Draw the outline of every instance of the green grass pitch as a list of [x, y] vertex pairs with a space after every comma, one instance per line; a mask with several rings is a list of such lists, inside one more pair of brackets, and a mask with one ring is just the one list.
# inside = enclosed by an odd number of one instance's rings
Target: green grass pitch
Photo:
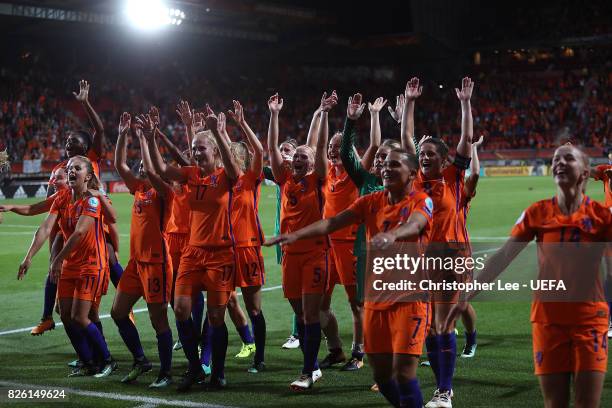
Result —
[[[74, 353], [62, 327], [38, 337], [30, 336], [29, 331], [0, 335], [0, 386], [5, 382], [61, 387], [124, 396], [148, 397], [245, 407], [308, 407], [312, 406], [363, 407], [386, 406], [383, 397], [369, 390], [372, 382], [369, 366], [355, 373], [343, 373], [337, 370], [325, 370], [322, 380], [307, 394], [296, 394], [290, 391], [289, 384], [298, 375], [301, 364], [301, 353], [297, 350], [281, 350], [280, 346], [290, 332], [292, 312], [280, 289], [265, 291], [262, 304], [268, 327], [266, 362], [268, 370], [255, 376], [246, 372], [250, 362], [234, 358], [241, 344], [231, 322], [227, 320], [230, 336], [226, 374], [229, 386], [224, 393], [211, 393], [195, 390], [187, 394], [177, 394], [174, 389], [151, 391], [146, 387], [154, 380], [156, 370], [142, 377], [137, 384], [123, 385], [118, 382], [131, 366], [131, 356], [121, 340], [112, 319], [103, 319], [105, 335], [112, 353], [119, 363], [119, 370], [108, 379], [67, 378], [68, 370], [65, 364], [74, 358]], [[478, 318], [479, 347], [475, 358], [470, 360], [458, 359], [454, 383], [455, 397], [453, 401], [456, 407], [535, 407], [543, 405], [536, 378], [533, 374], [528, 302], [475, 302]], [[24, 281], [16, 281], [18, 266], [42, 217], [23, 218], [9, 212], [0, 226], [0, 301], [3, 309], [0, 315], [0, 332], [32, 326], [37, 323], [41, 313], [44, 282], [48, 266], [48, 252], [45, 247], [36, 257]], [[534, 201], [552, 196], [555, 190], [552, 179], [539, 177], [519, 178], [482, 178], [471, 210], [469, 230], [473, 238], [492, 237], [498, 239], [506, 236], [521, 211]], [[133, 407], [143, 404], [138, 401], [127, 401], [84, 395], [74, 395], [69, 392], [61, 404], [36, 402], [37, 406], [76, 406]], [[128, 239], [132, 198], [125, 193], [112, 196], [119, 215], [122, 238], [120, 256], [122, 264], [126, 265], [129, 253]], [[350, 312], [343, 289], [337, 286], [333, 306], [339, 320], [345, 351], [351, 350], [351, 323]], [[273, 187], [264, 187], [261, 195], [260, 216], [266, 235], [273, 233], [275, 207], [275, 192]], [[136, 319], [145, 351], [152, 361], [157, 362], [156, 339], [146, 313], [137, 313]], [[280, 267], [276, 264], [273, 250], [265, 248], [264, 253], [268, 289], [280, 285]], [[434, 387], [434, 378], [429, 368], [419, 368], [418, 375], [424, 395], [427, 401]], [[174, 352], [174, 374], [177, 378], [186, 369], [186, 361], [182, 352]], [[101, 305], [100, 314], [109, 314], [115, 290], [111, 286]], [[612, 406], [612, 380], [607, 378], [602, 406]], [[601, 184], [592, 182], [588, 190], [592, 198], [600, 200], [604, 197]], [[6, 398], [6, 388], [1, 388], [0, 405], [13, 406]], [[462, 346], [464, 338], [461, 334], [458, 338], [458, 348]], [[31, 202], [35, 200], [6, 200], [6, 202]], [[324, 341], [319, 356], [323, 357], [326, 350]], [[535, 258], [529, 265], [535, 275]], [[135, 308], [145, 307], [141, 300]]]

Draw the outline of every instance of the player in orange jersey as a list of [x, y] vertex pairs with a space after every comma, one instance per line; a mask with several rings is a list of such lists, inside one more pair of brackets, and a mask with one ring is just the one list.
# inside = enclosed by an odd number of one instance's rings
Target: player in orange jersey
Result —
[[[532, 335], [535, 373], [538, 377], [546, 408], [570, 406], [570, 389], [573, 385], [574, 406], [580, 408], [599, 407], [607, 366], [607, 344], [608, 308], [604, 301], [603, 290], [599, 277], [601, 258], [605, 249], [604, 245], [612, 240], [612, 211], [583, 194], [583, 190], [589, 176], [589, 157], [573, 145], [565, 145], [556, 149], [552, 162], [552, 173], [558, 190], [554, 198], [535, 202], [521, 214], [512, 230], [510, 238], [498, 252], [491, 256], [478, 278], [482, 282], [492, 282], [532, 240], [536, 238], [538, 253], [538, 278], [549, 279], [554, 276], [564, 280], [566, 289], [562, 296], [579, 293], [566, 301], [563, 297], [545, 298], [546, 294], [537, 293], [531, 308]], [[452, 327], [454, 318], [467, 307], [467, 301], [478, 293], [465, 293], [465, 300], [454, 306], [445, 325]], [[588, 256], [579, 256], [581, 251]], [[569, 257], [562, 254], [569, 251]]]
[[[352, 226], [330, 234], [329, 269], [330, 275], [328, 288], [321, 305], [321, 325], [327, 339], [329, 354], [319, 363], [322, 369], [328, 368], [335, 364], [344, 362], [346, 358], [342, 350], [342, 345], [339, 337], [337, 320], [331, 308], [331, 301], [334, 288], [336, 284], [343, 284], [347, 294], [353, 317], [353, 333], [352, 356], [351, 360], [342, 366], [342, 371], [357, 370], [363, 366], [363, 330], [362, 325], [363, 317], [362, 304], [356, 297], [356, 258], [353, 253], [354, 242], [356, 235], [356, 226]], [[324, 218], [331, 218], [348, 208], [359, 196], [358, 189], [344, 169], [339, 155], [342, 133], [337, 133], [332, 137], [326, 151], [324, 146], [327, 142], [327, 131], [323, 131], [318, 140], [317, 154], [326, 155], [322, 157], [326, 170], [326, 181], [324, 187], [325, 202], [323, 214]], [[326, 122], [319, 125], [325, 130], [328, 126]]]
[[[250, 333], [248, 323], [237, 328], [243, 341], [243, 348], [237, 357], [248, 357], [252, 351], [248, 348], [254, 349], [254, 360], [249, 372], [257, 373], [265, 369], [264, 359], [266, 332], [266, 323], [261, 307], [261, 287], [265, 281], [265, 273], [261, 247], [263, 240], [263, 234], [258, 215], [258, 209], [261, 183], [263, 182], [263, 146], [245, 119], [243, 106], [237, 101], [233, 101], [234, 110], [227, 113], [234, 120], [246, 137], [247, 144], [239, 143], [232, 143], [232, 150], [234, 157], [240, 168], [240, 175], [236, 183], [233, 187], [233, 199], [231, 211], [231, 217], [234, 234], [236, 257], [235, 286], [240, 287], [246, 308], [253, 327], [253, 336], [249, 339]], [[229, 311], [241, 309], [234, 296], [234, 301], [230, 301]], [[250, 347], [249, 342], [254, 344]], [[226, 124], [222, 123], [224, 129]]]
[[225, 388], [224, 364], [227, 350], [228, 334], [224, 319], [227, 303], [231, 292], [234, 288], [234, 266], [235, 262], [233, 233], [230, 221], [230, 211], [232, 199], [232, 187], [236, 182], [240, 171], [231, 154], [229, 145], [217, 130], [218, 118], [207, 105], [206, 125], [210, 130], [196, 133], [192, 145], [193, 158], [198, 165], [179, 168], [162, 162], [155, 139], [150, 140], [149, 144], [156, 172], [165, 179], [188, 185], [191, 214], [191, 228], [189, 244], [182, 257], [175, 288], [175, 313], [179, 335], [185, 354], [189, 362], [189, 368], [178, 388], [179, 391], [185, 391], [202, 378], [204, 373], [201, 366], [197, 348], [197, 338], [190, 315], [192, 308], [192, 297], [205, 288], [207, 292], [208, 312], [212, 333], [212, 372], [209, 388]]
[[[468, 245], [460, 230], [459, 213], [465, 170], [469, 167], [473, 129], [470, 99], [474, 83], [467, 77], [462, 80], [462, 89], [455, 89], [462, 108], [461, 134], [453, 163], [447, 163], [448, 147], [440, 138], [424, 137], [420, 143], [418, 155], [420, 168], [413, 185], [416, 190], [424, 191], [433, 199], [435, 211], [431, 242], [435, 245], [429, 247], [430, 256], [465, 256]], [[457, 296], [457, 291], [435, 291], [433, 295], [434, 306], [431, 332], [426, 341], [426, 345], [429, 361], [436, 377], [437, 388], [432, 399], [425, 407], [452, 407], [452, 381], [456, 360], [456, 338], [454, 327], [447, 332], [442, 331], [449, 311]], [[415, 101], [421, 94], [422, 90], [418, 78], [412, 78], [407, 84], [404, 94], [406, 107], [403, 112], [401, 138], [403, 146], [410, 152], [417, 152], [413, 139], [414, 127], [413, 116]], [[451, 281], [459, 278], [454, 272], [443, 271], [431, 271], [433, 281]]]
[[[297, 240], [313, 239], [363, 222], [366, 228], [366, 239], [378, 246], [389, 244], [396, 240], [415, 243], [426, 244], [430, 235], [433, 206], [432, 200], [424, 193], [412, 191], [412, 182], [418, 170], [418, 162], [415, 156], [402, 149], [393, 149], [387, 155], [383, 165], [382, 177], [385, 190], [361, 197], [348, 208], [331, 218], [321, 220], [304, 228], [268, 240], [265, 245], [272, 245], [278, 242], [286, 245], [302, 242]], [[418, 361], [427, 331], [429, 316], [429, 303], [423, 300], [398, 300], [369, 290], [365, 300], [364, 327], [365, 350], [373, 370], [374, 378], [381, 392], [393, 406], [422, 407], [422, 397], [416, 376]], [[398, 235], [395, 230], [401, 224], [404, 232]], [[371, 280], [372, 275], [368, 274], [367, 281]]]
[[160, 362], [160, 371], [156, 381], [151, 384], [150, 388], [164, 388], [172, 383], [171, 373], [172, 335], [168, 324], [167, 311], [172, 282], [172, 268], [164, 235], [173, 196], [172, 189], [154, 172], [148, 150], [148, 144], [145, 137], [152, 138], [156, 126], [149, 115], [137, 117], [133, 129], [133, 135], [139, 139], [142, 153], [142, 161], [138, 178], [132, 174], [127, 163], [127, 135], [132, 126], [130, 113], [124, 112], [121, 117], [115, 156], [115, 166], [119, 174], [134, 197], [131, 220], [130, 237], [130, 259], [118, 287], [111, 311], [111, 315], [119, 330], [120, 335], [134, 358], [133, 368], [121, 381], [125, 383], [133, 382], [139, 375], [152, 369], [152, 365], [145, 356], [136, 327], [129, 317], [130, 310], [141, 297], [145, 299], [152, 325], [156, 332]]
[[[289, 301], [294, 311], [298, 316], [298, 325], [300, 344], [304, 357], [304, 362], [301, 376], [291, 384], [293, 390], [302, 390], [311, 388], [313, 383], [322, 375], [317, 363], [317, 356], [321, 339], [321, 330], [319, 312], [322, 298], [327, 289], [328, 274], [327, 267], [327, 257], [328, 241], [327, 237], [319, 237], [283, 247], [282, 274], [284, 295]], [[278, 145], [278, 117], [284, 101], [276, 94], [269, 98], [268, 104], [271, 113], [268, 137], [268, 146], [273, 175], [281, 190], [281, 233], [289, 233], [321, 219], [323, 208], [323, 195], [322, 188], [326, 172], [324, 153], [315, 155], [314, 148], [317, 144], [316, 140], [309, 140], [309, 145], [299, 146], [294, 154], [290, 170], [286, 168]], [[337, 104], [337, 96], [334, 91], [329, 98], [323, 97], [319, 132], [327, 130], [327, 114], [331, 108]]]
[[598, 181], [602, 181], [604, 185], [604, 189], [605, 199], [604, 204], [609, 207], [612, 207], [612, 153], [608, 153], [608, 165], [600, 165], [595, 167], [591, 169], [590, 176]]
[[[182, 255], [188, 245], [190, 228], [189, 223], [190, 213], [187, 186], [176, 182], [172, 182], [175, 195], [172, 204], [171, 216], [166, 232], [169, 252], [173, 267], [173, 277], [171, 305], [174, 309], [174, 301], [175, 285]], [[176, 163], [182, 167], [191, 165], [191, 146], [194, 132], [203, 127], [202, 114], [192, 111], [188, 102], [181, 100], [177, 106], [176, 112], [183, 123], [186, 131], [188, 149], [182, 153], [158, 128], [156, 135], [161, 142], [174, 158]], [[192, 304], [192, 317], [197, 338], [201, 335], [204, 310], [204, 295], [199, 291]], [[159, 121], [159, 113], [157, 107], [152, 107], [150, 114]], [[172, 349], [176, 351], [183, 347], [178, 339]], [[209, 358], [208, 363], [203, 366], [206, 375], [210, 375]]]
[[[608, 207], [612, 207], [612, 152], [608, 154], [608, 165], [600, 165], [593, 168], [591, 170], [590, 176], [596, 180], [604, 182], [604, 192], [605, 196], [604, 205]], [[605, 256], [606, 268], [605, 292], [609, 308], [612, 315], [612, 248], [606, 257]], [[610, 321], [608, 332], [608, 338], [612, 338], [612, 318]]]
[[[476, 189], [480, 174], [480, 165], [477, 150], [484, 140], [482, 135], [477, 142], [472, 143], [472, 153], [470, 167], [470, 175], [466, 177], [464, 184], [459, 212], [460, 226], [460, 232], [463, 234], [464, 240], [468, 245], [468, 249], [471, 251], [469, 236], [467, 228], [467, 217], [471, 204], [471, 200], [476, 194]], [[474, 357], [477, 348], [476, 325], [476, 313], [471, 304], [461, 316], [462, 322], [465, 329], [465, 334], [466, 342], [460, 357], [465, 358], [470, 358]]]
[[[99, 184], [90, 161], [82, 156], [76, 156], [68, 161], [68, 183], [71, 188], [60, 191], [54, 202], [47, 218], [38, 230], [24, 260], [20, 266], [18, 278], [22, 279], [31, 264], [32, 258], [47, 239], [54, 225], [58, 224], [67, 240], [60, 252], [52, 261], [50, 268], [51, 281], [57, 282], [61, 317], [68, 335], [83, 364], [74, 371], [70, 376], [93, 375], [103, 377], [109, 375], [116, 367], [99, 327], [90, 318], [92, 304], [103, 293], [106, 280], [107, 268], [106, 246], [104, 242], [102, 219], [102, 212], [110, 222], [116, 222], [116, 214], [105, 197], [95, 197], [89, 190], [99, 190]], [[103, 360], [103, 367], [98, 375], [94, 360], [94, 354], [91, 345]]]
[[[78, 129], [70, 131], [66, 139], [65, 151], [69, 158], [79, 155], [88, 157], [91, 162], [96, 177], [100, 180], [99, 160], [103, 157], [104, 138], [105, 134], [102, 121], [89, 101], [89, 94], [90, 84], [82, 79], [79, 83], [79, 92], [73, 94], [77, 101], [82, 104], [87, 114], [90, 123], [94, 129], [93, 136], [88, 130]], [[119, 235], [117, 226], [111, 223], [105, 223], [106, 240], [108, 248], [109, 266], [113, 283], [116, 287], [123, 270], [116, 257], [119, 246]], [[42, 321], [31, 331], [33, 335], [41, 334], [53, 326], [52, 311], [55, 300], [56, 286], [47, 278], [45, 285], [45, 298]], [[55, 257], [63, 245], [63, 235], [54, 233], [51, 245], [51, 258]], [[54, 175], [59, 168], [66, 168], [67, 160], [55, 166], [51, 174], [50, 184], [52, 184]]]

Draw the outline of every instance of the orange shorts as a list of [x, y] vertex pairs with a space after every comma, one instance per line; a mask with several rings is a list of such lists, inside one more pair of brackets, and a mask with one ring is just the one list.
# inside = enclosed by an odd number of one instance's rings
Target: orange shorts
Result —
[[106, 279], [106, 287], [108, 287], [108, 279], [104, 270], [94, 269], [72, 269], [63, 267], [62, 272], [57, 287], [57, 299], [70, 298], [84, 300], [94, 302], [97, 300], [99, 302], [103, 292]]
[[102, 286], [100, 295], [96, 297], [93, 301], [93, 305], [92, 305], [96, 310], [99, 309], [99, 306], [101, 302], [102, 296], [106, 295], [107, 293], [109, 283], [110, 279], [110, 271], [107, 266], [103, 279]]
[[294, 299], [300, 298], [305, 294], [325, 294], [328, 284], [328, 258], [326, 250], [318, 250], [305, 253], [284, 253], [281, 264], [282, 268], [282, 284], [285, 298]]
[[189, 238], [189, 234], [175, 233], [167, 233], [166, 236], [166, 241], [168, 245], [168, 254], [172, 262], [173, 272], [175, 275], [178, 271], [180, 260], [183, 253], [188, 244]]
[[428, 328], [428, 323], [431, 315], [428, 302], [404, 302], [395, 304], [389, 308], [380, 310], [365, 307], [363, 324], [364, 328], [364, 348], [366, 353], [374, 354], [379, 353], [421, 355]]
[[166, 303], [170, 300], [172, 280], [172, 266], [169, 260], [164, 263], [152, 263], [140, 262], [130, 258], [119, 283], [117, 291], [136, 296], [144, 296], [146, 303]]
[[264, 264], [261, 252], [261, 247], [239, 247], [235, 249], [236, 259], [235, 287], [263, 286], [265, 279], [265, 275]]
[[532, 337], [535, 373], [537, 375], [585, 371], [594, 371], [607, 372], [607, 334], [608, 324], [584, 325], [561, 325], [537, 323], [532, 322]]
[[327, 294], [331, 294], [336, 284], [343, 284], [349, 300], [354, 299], [356, 292], [355, 288], [356, 282], [356, 270], [357, 258], [353, 255], [354, 245], [354, 241], [332, 241], [330, 252], [329, 282]]
[[188, 245], [185, 250], [181, 259], [177, 278], [175, 284], [175, 296], [193, 296], [203, 290], [207, 290], [207, 303], [212, 306], [226, 305], [230, 294], [234, 289], [234, 278], [235, 260], [233, 247], [207, 248], [197, 247]]

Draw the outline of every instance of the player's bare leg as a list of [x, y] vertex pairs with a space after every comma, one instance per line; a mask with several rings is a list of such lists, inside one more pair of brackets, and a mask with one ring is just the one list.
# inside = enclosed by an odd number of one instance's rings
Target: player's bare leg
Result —
[[248, 372], [253, 373], [257, 373], [265, 369], [264, 361], [265, 357], [266, 329], [266, 323], [261, 306], [261, 286], [249, 286], [241, 289], [246, 310], [248, 314], [252, 324], [255, 343], [256, 347], [254, 357], [253, 366], [249, 368]]
[[[565, 408], [569, 407], [570, 395], [571, 373], [557, 373], [553, 374], [538, 375], [540, 386], [544, 400], [544, 408]], [[594, 407], [598, 405], [591, 405]]]
[[574, 407], [579, 408], [596, 407], [600, 406], [601, 397], [603, 389], [605, 377], [605, 373], [597, 371], [580, 371], [574, 374]]
[[320, 320], [321, 328], [326, 337], [328, 352], [325, 358], [321, 361], [320, 366], [322, 369], [328, 368], [336, 364], [344, 363], [346, 361], [346, 357], [342, 349], [342, 343], [339, 334], [338, 323], [335, 315], [331, 307], [333, 288], [329, 288], [331, 289], [322, 297], [320, 313]]

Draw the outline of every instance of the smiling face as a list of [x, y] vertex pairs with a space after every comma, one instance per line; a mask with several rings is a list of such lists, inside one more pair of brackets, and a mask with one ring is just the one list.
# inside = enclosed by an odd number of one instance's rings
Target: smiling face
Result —
[[381, 176], [385, 190], [390, 191], [401, 191], [405, 189], [407, 185], [411, 182], [416, 175], [417, 168], [411, 167], [405, 153], [403, 153], [396, 151], [390, 151], [387, 155], [384, 161]]
[[295, 153], [296, 149], [293, 144], [287, 142], [283, 142], [279, 147], [283, 160], [292, 160], [293, 156]]
[[306, 176], [312, 169], [314, 165], [314, 153], [310, 147], [306, 146], [299, 146], [295, 151], [292, 162], [291, 166], [293, 175], [299, 178]]
[[555, 152], [552, 161], [552, 171], [554, 179], [557, 185], [562, 188], [581, 186], [588, 178], [589, 173], [587, 160], [582, 152], [575, 147], [570, 145], [565, 145], [558, 148]]
[[87, 188], [87, 184], [92, 177], [93, 177], [92, 173], [88, 167], [88, 163], [84, 160], [80, 158], [73, 158], [69, 160], [67, 167], [68, 182], [68, 186], [74, 190], [81, 190]]
[[214, 167], [218, 153], [217, 147], [208, 136], [205, 131], [196, 134], [192, 142], [193, 161], [201, 168], [205, 168]]
[[67, 187], [68, 179], [66, 168], [62, 168], [64, 167], [58, 169], [53, 173], [52, 178], [52, 184], [56, 191], [57, 191], [63, 188]]
[[327, 153], [329, 162], [335, 166], [343, 164], [340, 157], [340, 149], [342, 138], [342, 133], [336, 133], [329, 142], [328, 147], [328, 151]]
[[84, 136], [76, 132], [70, 132], [66, 140], [65, 149], [69, 157], [73, 157], [79, 155], [86, 156], [88, 148], [88, 143], [85, 139]]
[[438, 147], [434, 144], [426, 142], [420, 146], [419, 157], [419, 166], [422, 172], [426, 179], [437, 178], [441, 173], [442, 166], [445, 160], [445, 159], [438, 151]]

